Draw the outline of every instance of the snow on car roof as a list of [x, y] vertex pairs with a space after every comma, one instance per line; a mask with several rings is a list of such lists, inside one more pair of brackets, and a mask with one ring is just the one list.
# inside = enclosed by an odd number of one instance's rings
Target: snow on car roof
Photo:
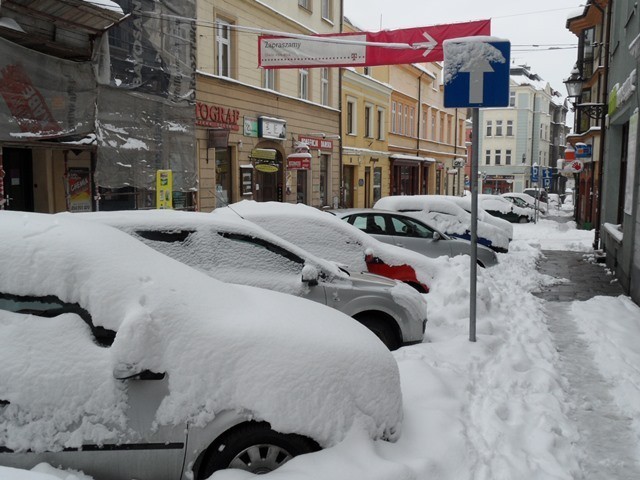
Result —
[[[76, 303], [91, 313], [93, 323], [118, 332], [109, 349], [93, 344], [86, 323], [73, 313], [45, 319], [0, 310], [0, 362], [0, 397], [11, 402], [0, 420], [0, 443], [15, 450], [76, 447], [88, 440], [97, 444], [114, 437], [113, 425], [120, 424], [125, 414], [125, 391], [112, 374], [114, 367], [125, 364], [168, 374], [169, 395], [163, 400], [155, 416], [158, 424], [177, 424], [188, 420], [202, 426], [223, 409], [249, 413], [253, 418], [269, 421], [275, 430], [309, 435], [325, 447], [339, 442], [354, 423], [362, 425], [371, 436], [397, 438], [402, 412], [398, 367], [392, 355], [370, 331], [346, 315], [318, 303], [258, 288], [225, 284], [165, 256], [112, 227], [63, 216], [2, 211], [0, 215], [0, 292], [15, 295], [55, 295], [65, 302]], [[51, 369], [60, 372], [62, 367], [82, 395], [72, 396], [67, 385], [46, 383]]]
[[[341, 271], [334, 263], [319, 257], [280, 237], [254, 223], [235, 215], [231, 216], [215, 216], [208, 213], [167, 210], [149, 210], [78, 213], [74, 214], [64, 213], [60, 215], [71, 215], [84, 220], [97, 221], [123, 229], [130, 233], [138, 229], [183, 229], [212, 228], [217, 231], [246, 235], [250, 237], [263, 239], [296, 255], [303, 260], [323, 269], [325, 273], [334, 278], [348, 278], [348, 275]], [[211, 275], [226, 281], [237, 283], [245, 283], [241, 274], [235, 275], [239, 277], [234, 279], [233, 265], [235, 257], [245, 254], [245, 249], [235, 249], [228, 244], [225, 250], [225, 263], [230, 267], [225, 270], [224, 275]], [[281, 291], [291, 291], [292, 285], [283, 286], [273, 289]], [[170, 255], [174, 258], [182, 259], [180, 255]], [[217, 266], [218, 270], [223, 268], [222, 264]], [[203, 269], [212, 265], [202, 265]], [[298, 287], [305, 286], [300, 281]], [[272, 277], [273, 282], [277, 279]]]
[[414, 267], [418, 280], [428, 285], [432, 282], [440, 268], [446, 268], [446, 260], [432, 259], [400, 247], [383, 243], [331, 214], [303, 204], [294, 204], [275, 202], [260, 202], [245, 200], [228, 206], [215, 209], [212, 214], [223, 215], [240, 215], [249, 220], [323, 258], [343, 264], [354, 271], [367, 271], [365, 260], [365, 253], [371, 253], [390, 265], [400, 265], [407, 264]]

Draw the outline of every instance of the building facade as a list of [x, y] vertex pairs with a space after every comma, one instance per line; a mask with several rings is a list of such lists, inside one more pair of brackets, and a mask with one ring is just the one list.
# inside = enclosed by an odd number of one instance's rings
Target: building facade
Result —
[[546, 168], [556, 168], [556, 161], [562, 156], [566, 130], [563, 126], [566, 119], [567, 108], [558, 92], [536, 74], [527, 66], [515, 66], [510, 69], [510, 98], [508, 107], [480, 109], [479, 168], [482, 179], [482, 193], [520, 192], [532, 185], [531, 176], [531, 167], [535, 165]]
[[640, 303], [640, 181], [638, 165], [638, 118], [637, 67], [640, 56], [640, 28], [637, 21], [628, 21], [638, 14], [636, 7], [625, 2], [599, 2], [599, 6], [604, 10], [604, 25], [611, 25], [608, 44], [618, 48], [610, 48], [607, 75], [607, 127], [604, 133], [604, 145], [601, 204], [599, 226], [601, 246], [605, 253], [607, 266], [614, 271], [621, 284], [636, 303]]
[[196, 135], [199, 178], [198, 209], [206, 211], [242, 200], [299, 202], [318, 207], [339, 206], [342, 182], [340, 163], [340, 73], [338, 68], [288, 69], [258, 69], [258, 36], [263, 29], [309, 35], [341, 32], [342, 0], [283, 2], [275, 0], [200, 0], [198, 4], [198, 67], [196, 95]]

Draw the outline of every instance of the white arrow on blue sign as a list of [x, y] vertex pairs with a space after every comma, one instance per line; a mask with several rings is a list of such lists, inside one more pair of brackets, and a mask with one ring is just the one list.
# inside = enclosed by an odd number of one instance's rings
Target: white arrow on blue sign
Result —
[[509, 103], [510, 42], [502, 40], [484, 37], [471, 37], [463, 39], [444, 40], [444, 104], [445, 108], [506, 107]]
[[552, 169], [550, 168], [543, 168], [542, 171], [542, 175], [543, 179], [548, 179], [552, 178]]

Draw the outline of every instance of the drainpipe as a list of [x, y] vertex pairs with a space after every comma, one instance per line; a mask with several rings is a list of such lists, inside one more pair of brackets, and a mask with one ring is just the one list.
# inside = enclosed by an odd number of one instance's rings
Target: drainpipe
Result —
[[[344, 193], [343, 188], [343, 163], [342, 159], [343, 149], [343, 121], [342, 117], [343, 113], [342, 108], [342, 81], [343, 71], [342, 67], [338, 67], [338, 109], [340, 113], [339, 116], [339, 140], [338, 138], [339, 156], [338, 163], [339, 169], [338, 176], [339, 180], [338, 199], [338, 204], [341, 208], [343, 205], [343, 197]], [[344, 2], [340, 1], [340, 26], [339, 30], [341, 34], [344, 30]]]
[[[420, 156], [420, 128], [422, 115], [421, 100], [421, 84], [422, 86], [421, 79], [425, 72], [422, 72], [418, 78], [418, 109], [416, 117], [417, 124], [416, 127], [416, 156]], [[422, 180], [424, 176], [423, 170], [425, 167], [421, 163], [419, 170], [420, 174], [419, 183], [419, 194], [426, 194], [428, 191], [422, 192]], [[425, 189], [428, 190], [428, 185], [425, 185]]]

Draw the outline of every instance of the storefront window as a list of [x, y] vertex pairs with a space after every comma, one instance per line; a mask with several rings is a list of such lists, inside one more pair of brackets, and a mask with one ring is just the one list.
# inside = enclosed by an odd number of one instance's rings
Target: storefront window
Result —
[[374, 203], [379, 200], [382, 196], [382, 167], [374, 167], [373, 184], [373, 199]]
[[329, 155], [322, 154], [320, 160], [320, 193], [320, 205], [325, 206], [330, 205], [328, 196], [330, 192], [329, 183]]
[[215, 175], [216, 181], [216, 202], [218, 206], [225, 206], [231, 203], [231, 166], [229, 149], [216, 149], [215, 153], [216, 165]]
[[307, 170], [297, 170], [297, 195], [296, 199], [297, 203], [301, 203], [308, 204], [307, 185]]

